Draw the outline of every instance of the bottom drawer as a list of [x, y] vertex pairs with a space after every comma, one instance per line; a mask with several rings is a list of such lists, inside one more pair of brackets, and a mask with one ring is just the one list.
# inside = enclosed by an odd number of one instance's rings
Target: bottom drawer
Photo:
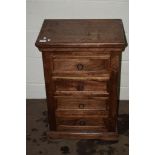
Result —
[[102, 117], [98, 115], [94, 116], [82, 115], [84, 116], [67, 116], [57, 117], [56, 120], [57, 131], [67, 131], [72, 132], [76, 131], [81, 132], [98, 132], [111, 131], [115, 131], [116, 124], [114, 119], [106, 118]]
[[101, 117], [94, 117], [84, 116], [68, 117], [70, 116], [66, 117], [66, 116], [64, 117], [60, 117], [56, 118], [56, 123], [59, 125], [64, 125], [79, 126], [105, 126], [105, 118]]

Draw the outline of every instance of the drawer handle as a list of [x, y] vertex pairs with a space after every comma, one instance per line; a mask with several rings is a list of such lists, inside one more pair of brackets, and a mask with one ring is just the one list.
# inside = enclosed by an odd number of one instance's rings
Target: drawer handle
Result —
[[84, 104], [79, 104], [79, 108], [82, 109], [84, 109]]
[[84, 66], [82, 64], [78, 64], [77, 67], [78, 70], [83, 70]]
[[86, 122], [82, 120], [79, 122], [79, 125], [84, 126], [82, 125], [86, 125]]

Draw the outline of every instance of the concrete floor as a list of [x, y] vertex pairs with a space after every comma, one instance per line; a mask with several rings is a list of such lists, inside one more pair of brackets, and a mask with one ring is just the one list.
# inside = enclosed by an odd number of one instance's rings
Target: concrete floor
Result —
[[65, 139], [61, 140], [52, 140], [48, 141], [46, 137], [46, 131], [48, 131], [47, 111], [46, 102], [45, 100], [27, 100], [27, 131], [26, 135], [27, 145], [27, 155], [65, 155], [63, 154], [70, 155], [128, 155], [129, 153], [129, 132], [128, 127], [129, 129], [128, 101], [122, 101], [120, 102], [119, 115], [118, 121], [119, 141], [117, 142], [107, 142], [99, 140], [69, 140]]

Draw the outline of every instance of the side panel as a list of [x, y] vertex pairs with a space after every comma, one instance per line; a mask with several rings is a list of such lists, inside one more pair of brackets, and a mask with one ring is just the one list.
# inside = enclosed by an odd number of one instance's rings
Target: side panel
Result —
[[117, 128], [117, 121], [118, 111], [119, 101], [119, 97], [120, 81], [120, 75], [121, 59], [121, 50], [120, 53], [115, 53], [111, 54], [111, 68], [110, 85], [110, 100], [109, 117], [110, 119], [114, 120], [114, 124], [111, 124], [111, 128], [112, 130], [116, 130]]
[[52, 53], [50, 52], [43, 52], [42, 55], [43, 61], [44, 71], [45, 83], [46, 89], [47, 103], [48, 111], [48, 115], [50, 130], [55, 131], [56, 129], [56, 125], [55, 110], [56, 107], [53, 96], [53, 92], [55, 91], [54, 89], [54, 85], [52, 79], [51, 81], [51, 77], [53, 69], [52, 65], [53, 63], [52, 64], [52, 59], [50, 57]]

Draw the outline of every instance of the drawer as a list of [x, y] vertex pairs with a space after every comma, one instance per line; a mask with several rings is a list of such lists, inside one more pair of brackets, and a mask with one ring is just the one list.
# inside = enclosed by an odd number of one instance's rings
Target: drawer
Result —
[[108, 110], [109, 105], [108, 101], [109, 103], [108, 97], [99, 97], [85, 98], [81, 98], [69, 97], [71, 98], [67, 97], [57, 97], [56, 99], [55, 97], [56, 106], [57, 104], [57, 109], [83, 109], [81, 110], [86, 109], [93, 110], [95, 109], [102, 110], [100, 109], [104, 110]]
[[78, 126], [105, 126], [104, 119], [106, 118], [100, 117], [86, 117], [83, 116], [79, 117], [57, 117], [56, 119], [56, 123], [59, 125], [63, 125]]
[[107, 79], [106, 80], [104, 79], [97, 79], [97, 78], [92, 79], [82, 78], [84, 79], [76, 78], [58, 78], [54, 80], [55, 86], [55, 91], [100, 91], [109, 92], [108, 89], [108, 85], [109, 83]]
[[108, 55], [103, 57], [98, 58], [94, 57], [93, 59], [93, 57], [89, 58], [82, 58], [84, 57], [78, 58], [64, 59], [63, 57], [61, 58], [57, 58], [53, 59], [53, 71], [56, 72], [69, 72], [67, 71], [76, 72], [74, 71], [79, 72], [87, 71], [85, 72], [92, 71], [102, 71], [109, 70], [110, 64], [110, 55]]
[[115, 121], [113, 119], [105, 118], [101, 116], [101, 117], [96, 115], [95, 117], [91, 116], [84, 116], [68, 117], [58, 117], [56, 118], [56, 122], [57, 130], [60, 131], [65, 131], [78, 132], [76, 131], [83, 132], [96, 132], [94, 131], [100, 132], [107, 131], [111, 131], [115, 130]]

